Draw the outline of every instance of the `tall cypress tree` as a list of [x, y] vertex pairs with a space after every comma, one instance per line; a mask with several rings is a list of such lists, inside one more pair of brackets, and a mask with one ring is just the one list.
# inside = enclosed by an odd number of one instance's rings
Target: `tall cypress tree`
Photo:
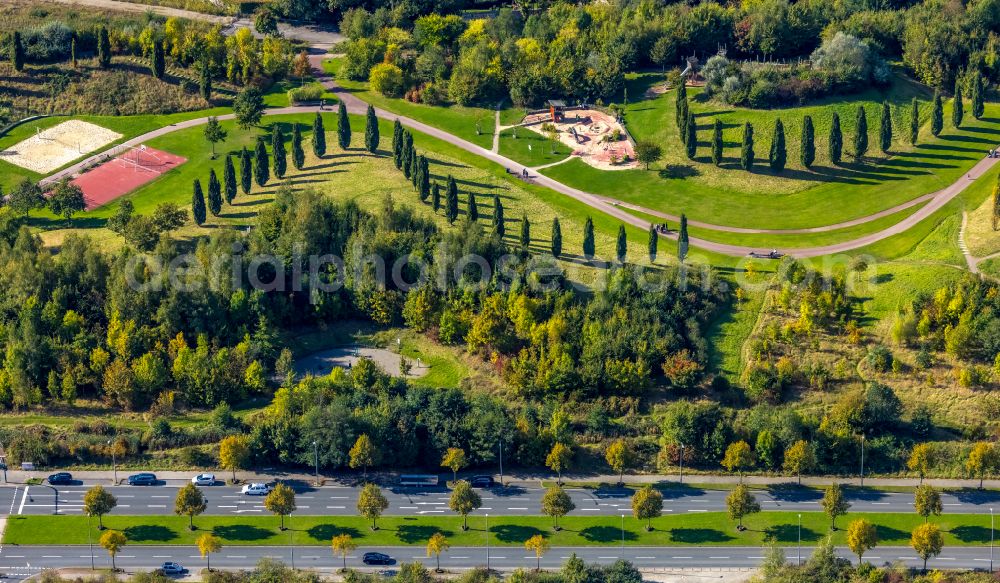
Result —
[[287, 154], [284, 135], [278, 123], [272, 124], [271, 143], [273, 167], [275, 177], [279, 179], [283, 178], [287, 169]]
[[441, 204], [440, 189], [440, 185], [436, 181], [433, 185], [431, 190], [432, 206], [435, 213], [440, 209]]
[[375, 153], [378, 149], [380, 138], [378, 120], [373, 106], [369, 104], [367, 111], [366, 122], [365, 145], [367, 150], [371, 153]]
[[350, 147], [351, 141], [351, 131], [349, 119], [346, 107], [342, 99], [339, 103], [338, 116], [338, 144], [342, 150], [346, 150]]
[[157, 79], [163, 79], [165, 72], [165, 56], [162, 42], [156, 41], [153, 45], [153, 49], [151, 55], [151, 61], [150, 68], [152, 76]]
[[418, 163], [419, 174], [418, 191], [421, 202], [426, 202], [430, 194], [430, 181], [429, 164], [426, 156], [420, 155]]
[[977, 71], [974, 76], [973, 80], [971, 98], [972, 114], [975, 119], [981, 120], [985, 112], [984, 97], [984, 91], [982, 75]]
[[471, 222], [477, 222], [479, 217], [478, 208], [475, 192], [469, 190], [468, 194], [467, 205], [467, 216]]
[[418, 186], [419, 176], [419, 158], [416, 150], [417, 149], [413, 148], [409, 151], [411, 152], [410, 159], [410, 175], [411, 181], [416, 188]]
[[551, 252], [554, 257], [558, 257], [561, 255], [562, 247], [562, 240], [560, 223], [557, 217], [553, 219], [551, 234]]
[[717, 117], [713, 124], [713, 129], [711, 149], [712, 151], [711, 155], [713, 164], [717, 166], [721, 165], [723, 159], [724, 145], [722, 132], [723, 128], [722, 122]]
[[800, 141], [800, 161], [803, 167], [810, 168], [815, 160], [815, 130], [811, 116], [807, 115], [803, 117], [802, 129], [802, 133]]
[[866, 114], [864, 106], [858, 106], [856, 116], [855, 132], [853, 141], [854, 149], [854, 157], [859, 160], [863, 158], [867, 152], [868, 148], [868, 127]]
[[692, 160], [695, 159], [697, 150], [697, 124], [693, 112], [688, 111], [688, 114], [685, 126], [686, 137], [684, 141], [685, 143], [687, 157]]
[[111, 54], [111, 47], [109, 34], [107, 28], [103, 26], [101, 26], [98, 31], [97, 46], [99, 67], [103, 69], [110, 67], [112, 55]]
[[237, 183], [235, 169], [230, 155], [226, 153], [224, 165], [224, 189], [225, 199], [228, 204], [231, 204], [237, 194]]
[[620, 225], [616, 243], [616, 258], [618, 263], [624, 263], [627, 253], [627, 242], [626, 233], [624, 225]]
[[255, 149], [255, 160], [254, 164], [255, 180], [258, 186], [262, 187], [266, 185], [270, 177], [269, 170], [269, 157], [263, 137], [258, 137]]
[[457, 184], [453, 176], [449, 175], [447, 180], [445, 210], [445, 215], [450, 225], [453, 224], [458, 215], [458, 191]]
[[25, 59], [25, 55], [21, 32], [15, 30], [12, 34], [11, 45], [10, 49], [12, 66], [15, 71], [22, 72], [24, 68]]
[[240, 157], [240, 182], [242, 191], [246, 196], [250, 193], [252, 186], [251, 180], [253, 168], [251, 156], [245, 145], [242, 149]]
[[651, 263], [655, 262], [658, 251], [658, 234], [654, 225], [651, 224], [648, 233], [648, 255]]
[[202, 61], [200, 67], [199, 92], [202, 98], [206, 101], [210, 101], [211, 99], [213, 88], [211, 70], [207, 61]]
[[405, 150], [405, 158], [403, 162], [403, 168], [402, 168], [404, 175], [407, 179], [411, 179], [412, 174], [414, 169], [415, 161], [415, 152], [413, 148], [409, 148]]
[[396, 168], [401, 170], [402, 162], [403, 136], [402, 125], [397, 118], [394, 122], [392, 145], [393, 157]]
[[936, 90], [933, 99], [931, 121], [931, 132], [933, 136], [937, 137], [943, 129], [943, 101], [939, 91]]
[[584, 225], [583, 242], [582, 248], [584, 256], [588, 259], [594, 258], [595, 252], [594, 226], [591, 217], [588, 216]]
[[679, 261], [683, 263], [686, 258], [688, 253], [689, 241], [686, 215], [682, 214], [680, 220], [678, 236], [678, 244], [677, 248]]
[[494, 232], [501, 238], [503, 238], [505, 234], [505, 229], [504, 210], [499, 195], [494, 195], [493, 200], [493, 214], [492, 223]]
[[998, 175], [992, 194], [993, 203], [992, 222], [992, 227], [994, 231], [998, 230], [998, 226], [1000, 226], [1000, 175]]
[[71, 65], [73, 69], [78, 69], [77, 50], [77, 39], [75, 33], [71, 38], [70, 53], [71, 61]]
[[530, 223], [526, 214], [522, 215], [520, 235], [519, 239], [522, 252], [527, 253], [529, 249], [531, 240], [530, 229]]
[[787, 160], [787, 155], [785, 137], [783, 124], [780, 118], [775, 121], [769, 154], [769, 165], [772, 171], [776, 173], [780, 173], [784, 170]]
[[828, 151], [831, 163], [836, 165], [840, 163], [842, 158], [843, 138], [840, 122], [839, 113], [833, 112], [829, 138]]
[[314, 155], [318, 158], [322, 158], [326, 152], [326, 142], [324, 122], [320, 113], [316, 112], [313, 123], [312, 142]]
[[213, 216], [220, 216], [222, 205], [222, 200], [221, 187], [214, 169], [210, 169], [208, 184], [208, 206]]
[[893, 130], [892, 129], [891, 111], [888, 101], [884, 101], [882, 107], [880, 123], [880, 148], [883, 153], [888, 153], [891, 147]]
[[691, 114], [688, 103], [686, 98], [680, 102], [679, 120], [678, 127], [680, 138], [682, 143], [686, 144], [689, 138], [688, 127], [691, 118], [690, 114]]
[[[675, 100], [675, 122], [678, 128], [681, 129], [687, 118], [688, 108], [686, 85], [682, 80], [676, 91]], [[681, 134], [683, 141], [683, 131]]]
[[963, 103], [960, 78], [956, 78], [954, 92], [952, 118], [953, 124], [955, 128], [960, 128], [964, 117], [964, 107]]
[[741, 168], [748, 171], [752, 170], [755, 157], [754, 147], [753, 128], [750, 122], [745, 122], [743, 133], [740, 164]]
[[195, 223], [199, 226], [204, 225], [206, 218], [206, 209], [205, 200], [201, 185], [199, 180], [195, 179], [193, 185], [192, 212]]
[[294, 167], [298, 170], [302, 170], [304, 166], [305, 156], [302, 144], [302, 135], [298, 122], [293, 122], [293, 126], [291, 148], [292, 159]]
[[919, 102], [915, 96], [912, 101], [910, 120], [910, 142], [912, 145], [916, 145], [918, 140], [920, 124], [919, 115]]

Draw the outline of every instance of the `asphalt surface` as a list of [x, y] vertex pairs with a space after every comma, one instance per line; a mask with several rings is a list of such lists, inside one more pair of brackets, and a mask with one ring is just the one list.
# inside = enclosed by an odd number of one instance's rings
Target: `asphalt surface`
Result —
[[[0, 515], [33, 514], [82, 514], [84, 494], [92, 484], [54, 487], [46, 485], [0, 487]], [[184, 482], [173, 481], [153, 486], [104, 486], [118, 498], [118, 506], [112, 514], [135, 515], [172, 515], [176, 491]], [[297, 513], [308, 515], [355, 515], [359, 488], [338, 486], [316, 487], [302, 481], [288, 481], [296, 492]], [[476, 513], [498, 515], [539, 515], [543, 488], [516, 485], [478, 490], [484, 503]], [[430, 515], [451, 513], [447, 506], [450, 491], [446, 487], [431, 488], [387, 487], [382, 489], [390, 504], [387, 515]], [[598, 489], [566, 488], [577, 508], [571, 514], [601, 516], [631, 514], [631, 488]], [[678, 486], [664, 489], [664, 514], [717, 511], [725, 511], [727, 491]], [[206, 514], [223, 515], [264, 514], [263, 497], [243, 495], [236, 486], [218, 485], [201, 487], [208, 504]], [[764, 510], [799, 511], [821, 511], [822, 490], [781, 487], [753, 491]], [[913, 508], [913, 493], [893, 493], [867, 489], [845, 488], [845, 495], [855, 512], [911, 512]], [[961, 490], [941, 493], [945, 513], [988, 514], [994, 506], [1000, 513], [1000, 491]]]
[[[573, 552], [587, 562], [608, 564], [624, 557], [641, 569], [748, 568], [759, 565], [765, 552], [757, 547], [607, 547], [554, 547], [539, 561], [543, 568], [559, 568]], [[252, 567], [260, 558], [273, 558], [294, 566], [331, 572], [342, 567], [342, 558], [333, 555], [329, 547], [230, 546], [211, 556], [211, 567], [233, 569]], [[12, 579], [20, 579], [50, 568], [87, 567], [91, 565], [91, 549], [87, 545], [18, 547], [5, 545], [0, 553], [0, 573]], [[193, 572], [205, 568], [205, 561], [194, 546], [128, 546], [116, 557], [116, 566], [130, 571], [155, 569], [165, 561], [175, 561]], [[347, 565], [354, 568], [395, 571], [400, 563], [419, 561], [431, 568], [436, 566], [435, 558], [426, 556], [423, 547], [380, 547], [358, 549], [348, 555]], [[989, 567], [990, 547], [946, 547], [940, 556], [928, 560], [928, 568], [955, 569], [984, 569]], [[537, 564], [534, 554], [520, 547], [490, 547], [489, 566], [494, 569], [509, 570], [519, 567], [532, 568]], [[441, 567], [450, 570], [461, 570], [487, 565], [486, 547], [454, 547], [441, 555]], [[922, 567], [922, 562], [909, 547], [877, 547], [865, 555], [865, 560], [876, 565], [903, 563], [912, 567]], [[361, 556], [365, 551], [378, 551], [389, 555], [396, 561], [395, 565], [370, 567], [361, 564]], [[96, 568], [110, 568], [109, 555], [96, 544], [92, 552]], [[793, 563], [799, 560], [799, 550], [793, 546], [784, 548], [786, 559]], [[855, 563], [857, 558], [844, 547], [837, 553]], [[814, 549], [810, 547], [801, 547], [801, 560], [805, 561]]]

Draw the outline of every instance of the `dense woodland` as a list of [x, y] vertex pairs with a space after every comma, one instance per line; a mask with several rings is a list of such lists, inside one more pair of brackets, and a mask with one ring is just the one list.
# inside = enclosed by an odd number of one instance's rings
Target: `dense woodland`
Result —
[[[492, 18], [476, 18], [477, 14], [448, 14], [460, 7], [452, 5], [428, 7], [414, 3], [395, 3], [392, 8], [338, 5], [342, 31], [348, 36], [346, 76], [371, 82], [374, 89], [388, 95], [434, 104], [446, 102], [492, 104], [508, 100], [519, 106], [537, 105], [547, 98], [616, 101], [623, 99], [624, 75], [635, 70], [685, 68], [685, 58], [696, 57], [702, 65], [723, 48], [728, 60], [713, 71], [731, 102], [760, 107], [787, 104], [888, 82], [891, 72], [885, 61], [900, 61], [917, 80], [937, 88], [952, 90], [956, 79], [977, 70], [993, 83], [1000, 79], [996, 56], [1000, 30], [1000, 4], [995, 0], [947, 0], [859, 2], [765, 0], [738, 3], [692, 2], [642, 1], [583, 4], [553, 3], [524, 13], [501, 7]], [[780, 64], [754, 64], [761, 60], [779, 60]]]

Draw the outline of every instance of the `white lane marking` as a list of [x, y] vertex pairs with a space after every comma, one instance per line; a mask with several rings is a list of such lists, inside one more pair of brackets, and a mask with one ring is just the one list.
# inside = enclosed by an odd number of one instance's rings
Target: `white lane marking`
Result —
[[688, 512], [707, 512], [707, 510], [703, 509], [688, 509]]
[[18, 514], [23, 514], [23, 510], [28, 496], [28, 492], [31, 486], [26, 486], [23, 492]]
[[654, 560], [655, 558], [656, 557], [648, 556], [637, 556], [636, 559], [641, 560]]
[[718, 560], [725, 560], [730, 558], [727, 556], [710, 556], [709, 559]]
[[508, 510], [529, 510], [525, 507], [509, 507]]
[[[328, 506], [325, 508], [330, 509], [345, 509], [345, 506]], [[413, 507], [414, 509], [416, 508], [414, 507]]]
[[672, 559], [692, 559], [692, 557], [688, 556], [673, 556]]
[[10, 509], [9, 514], [14, 514], [14, 507], [16, 503], [17, 499], [17, 493], [19, 489], [19, 486], [16, 486], [13, 492], [12, 496], [12, 500]]

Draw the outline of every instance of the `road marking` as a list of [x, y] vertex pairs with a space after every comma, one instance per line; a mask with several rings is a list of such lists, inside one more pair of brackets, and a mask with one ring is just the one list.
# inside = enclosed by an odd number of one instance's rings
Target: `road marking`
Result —
[[16, 486], [13, 492], [11, 505], [10, 509], [9, 514], [14, 514], [14, 507], [16, 503], [17, 497], [17, 492], [20, 486]]
[[26, 486], [23, 492], [20, 507], [17, 514], [23, 514], [23, 510], [28, 496], [28, 492], [31, 486]]
[[703, 509], [688, 509], [688, 512], [707, 512], [707, 510]]
[[[326, 506], [327, 509], [345, 509], [345, 506]], [[413, 507], [414, 509], [416, 508], [414, 507]]]
[[153, 555], [153, 558], [169, 558], [172, 556], [168, 555]]
[[598, 559], [601, 560], [612, 560], [620, 558], [621, 557], [613, 556], [599, 556]]
[[226, 558], [235, 559], [245, 559], [246, 557], [246, 556], [226, 555]]
[[602, 510], [598, 508], [584, 508], [580, 510], [583, 511], [593, 511], [598, 512]]
[[871, 502], [872, 505], [888, 505], [891, 503], [887, 502]]
[[166, 508], [166, 505], [155, 505], [151, 504], [147, 506], [150, 508]]
[[480, 507], [480, 510], [492, 510], [492, 507]]
[[709, 559], [718, 560], [725, 560], [730, 558], [727, 556], [710, 556]]
[[453, 556], [450, 558], [455, 559], [469, 559], [469, 557], [467, 556]]
[[509, 507], [508, 510], [529, 510], [525, 507]]
[[649, 556], [636, 556], [638, 557], [634, 557], [638, 560], [655, 560], [655, 557]]
[[673, 556], [672, 559], [692, 559], [692, 557], [688, 556]]
[[48, 559], [55, 558], [62, 558], [61, 555], [43, 555], [42, 558], [50, 558]]

